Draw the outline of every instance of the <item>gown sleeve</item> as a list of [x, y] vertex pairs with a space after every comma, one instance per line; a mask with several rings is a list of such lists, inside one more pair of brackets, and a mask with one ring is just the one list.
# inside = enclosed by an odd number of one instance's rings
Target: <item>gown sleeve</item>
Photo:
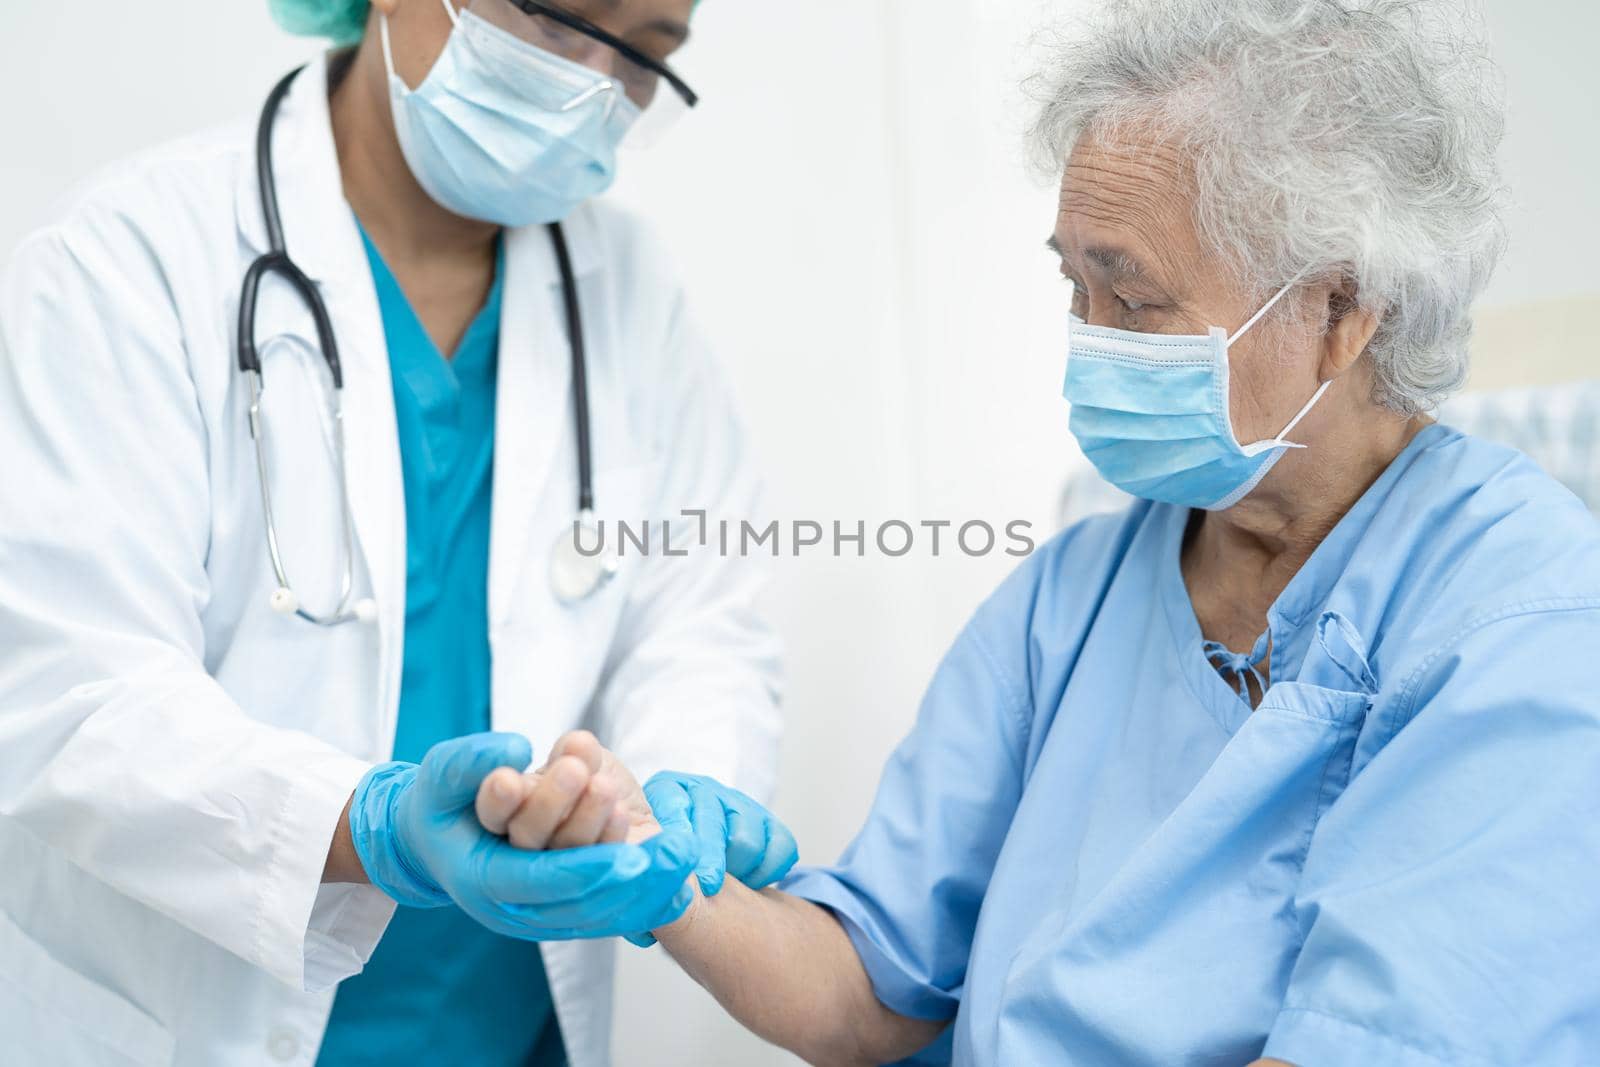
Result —
[[1426, 659], [1402, 687], [1392, 712], [1380, 704], [1378, 728], [1394, 731], [1318, 823], [1310, 844], [1296, 910], [1305, 940], [1263, 1055], [1304, 1066], [1579, 1063], [1593, 1061], [1600, 1028], [1600, 729], [1600, 600], [1574, 598], [1527, 606], [1475, 627]]
[[934, 1020], [953, 1018], [959, 1003], [979, 909], [1022, 791], [1032, 703], [1026, 657], [1029, 619], [1042, 569], [1037, 555], [1013, 574], [973, 617], [943, 659], [925, 693], [914, 728], [888, 760], [866, 825], [834, 866], [797, 870], [781, 888], [830, 909], [840, 920], [860, 956], [878, 998], [893, 1011], [909, 1017]]

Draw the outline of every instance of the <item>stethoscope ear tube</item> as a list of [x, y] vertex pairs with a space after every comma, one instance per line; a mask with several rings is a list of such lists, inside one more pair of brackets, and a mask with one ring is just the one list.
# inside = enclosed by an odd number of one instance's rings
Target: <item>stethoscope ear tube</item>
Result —
[[337, 342], [325, 304], [314, 283], [282, 252], [268, 252], [255, 260], [248, 269], [241, 290], [237, 344], [239, 368], [243, 372], [261, 374], [261, 365], [254, 332], [260, 286], [267, 276], [276, 275], [284, 280], [298, 295], [311, 315], [318, 335], [320, 352], [329, 371], [333, 388], [341, 391], [343, 387], [342, 367]]
[[579, 488], [578, 509], [580, 516], [594, 511], [591, 459], [590, 417], [586, 367], [586, 348], [577, 283], [568, 245], [561, 224], [557, 222], [548, 225], [561, 275], [565, 316], [568, 331], [576, 437]]
[[[563, 532], [552, 547], [550, 562], [551, 591], [559, 603], [570, 607], [592, 596], [610, 582], [621, 567], [617, 553], [606, 545], [594, 513], [591, 430], [586, 365], [586, 350], [577, 283], [566, 238], [559, 222], [548, 225], [562, 279], [563, 301], [569, 338], [578, 474], [578, 513], [569, 535]], [[586, 532], [598, 545], [591, 554], [581, 549], [577, 539]]]
[[305, 68], [304, 64], [286, 74], [269, 93], [258, 121], [256, 136], [258, 194], [266, 230], [268, 247], [271, 251], [287, 258], [286, 247], [277, 197], [273, 160], [272, 137], [278, 110], [291, 85]]

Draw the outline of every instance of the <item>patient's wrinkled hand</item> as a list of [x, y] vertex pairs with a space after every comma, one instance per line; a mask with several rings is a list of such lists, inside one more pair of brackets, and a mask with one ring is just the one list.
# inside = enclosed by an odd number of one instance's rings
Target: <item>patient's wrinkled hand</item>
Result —
[[512, 844], [525, 849], [565, 849], [600, 843], [638, 843], [661, 831], [637, 781], [627, 769], [587, 731], [574, 731], [561, 737], [543, 768], [525, 775], [504, 767], [485, 778], [477, 794], [476, 809], [479, 820], [488, 831], [507, 837]]

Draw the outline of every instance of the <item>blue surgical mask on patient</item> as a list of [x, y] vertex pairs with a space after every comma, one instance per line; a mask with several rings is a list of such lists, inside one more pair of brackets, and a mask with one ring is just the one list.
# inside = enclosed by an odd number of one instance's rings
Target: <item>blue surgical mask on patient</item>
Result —
[[1302, 447], [1284, 439], [1323, 396], [1331, 382], [1324, 382], [1297, 415], [1274, 437], [1241, 446], [1234, 434], [1229, 413], [1229, 347], [1262, 318], [1293, 284], [1292, 280], [1232, 336], [1215, 326], [1204, 335], [1151, 334], [1090, 325], [1074, 318], [1069, 327], [1069, 351], [1063, 396], [1071, 403], [1070, 427], [1085, 454], [1102, 476], [1127, 493], [1149, 500], [1211, 510], [1227, 509], [1250, 493], [1287, 449]]
[[618, 85], [604, 74], [535, 46], [466, 9], [458, 13], [449, 0], [441, 0], [455, 25], [444, 49], [423, 82], [413, 91], [394, 71], [387, 19], [382, 19], [381, 34], [396, 132], [402, 153], [415, 178], [433, 200], [458, 215], [514, 227], [559, 221], [585, 200], [604, 192], [616, 177], [616, 149], [641, 112]]

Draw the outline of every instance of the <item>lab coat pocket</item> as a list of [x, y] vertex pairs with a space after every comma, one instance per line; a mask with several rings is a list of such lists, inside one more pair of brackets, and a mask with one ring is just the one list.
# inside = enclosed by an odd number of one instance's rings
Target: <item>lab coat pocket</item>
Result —
[[89, 979], [61, 962], [0, 911], [0, 1059], [17, 1064], [74, 1063], [160, 1067], [173, 1063], [175, 1042], [168, 1030], [119, 994]]

